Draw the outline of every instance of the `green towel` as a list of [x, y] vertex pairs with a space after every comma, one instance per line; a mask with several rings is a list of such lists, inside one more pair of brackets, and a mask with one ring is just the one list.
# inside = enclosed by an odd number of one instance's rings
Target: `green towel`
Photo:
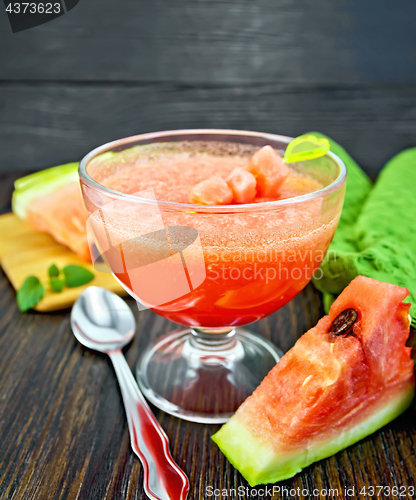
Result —
[[[324, 275], [319, 279], [314, 279], [314, 284], [323, 294], [325, 310], [328, 310], [335, 297], [358, 275], [362, 275], [408, 288], [410, 292], [412, 305], [410, 311], [412, 318], [412, 325], [416, 327], [416, 189], [416, 148], [409, 149], [397, 155], [386, 164], [372, 189], [369, 179], [347, 153], [337, 144], [330, 140], [331, 150], [341, 158], [347, 166], [348, 174], [345, 201], [339, 225], [326, 257], [321, 266]], [[312, 133], [322, 138], [322, 134]]]

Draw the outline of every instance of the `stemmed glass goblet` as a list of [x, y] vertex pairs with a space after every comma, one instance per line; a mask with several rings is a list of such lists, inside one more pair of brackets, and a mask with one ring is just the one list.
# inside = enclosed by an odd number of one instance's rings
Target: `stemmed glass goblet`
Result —
[[[144, 189], [134, 190], [127, 173], [144, 162], [151, 169], [153, 160], [168, 162], [171, 154], [195, 155], [207, 154], [222, 158], [237, 155], [248, 158], [261, 147], [268, 145], [283, 153], [291, 138], [272, 134], [227, 130], [183, 130], [144, 134], [115, 141], [93, 150], [81, 161], [79, 170], [83, 199], [89, 216], [88, 227], [94, 241], [93, 250], [96, 263], [103, 261], [122, 285], [137, 301], [140, 309], [146, 308], [185, 327], [165, 335], [147, 347], [138, 364], [137, 375], [141, 390], [151, 402], [166, 412], [188, 420], [213, 423], [225, 422], [277, 362], [281, 353], [272, 343], [241, 328], [278, 310], [299, 293], [311, 279], [324, 257], [337, 226], [344, 198], [346, 170], [341, 160], [331, 152], [320, 158], [292, 165], [293, 171], [317, 182], [317, 190], [291, 198], [240, 205], [207, 206], [179, 203], [158, 199], [151, 185]], [[107, 187], [105, 181], [122, 169], [126, 172], [125, 183], [118, 191]]]

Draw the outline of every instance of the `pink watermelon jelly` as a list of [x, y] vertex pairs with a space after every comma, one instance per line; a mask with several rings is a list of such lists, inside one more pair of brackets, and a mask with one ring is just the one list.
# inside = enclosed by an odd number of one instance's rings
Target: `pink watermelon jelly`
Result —
[[[178, 203], [174, 206], [157, 204], [165, 226], [190, 226], [198, 231], [203, 250], [206, 272], [206, 280], [186, 295], [151, 309], [176, 323], [192, 326], [215, 327], [242, 325], [255, 321], [275, 311], [289, 301], [306, 285], [321, 262], [334, 234], [342, 204], [342, 190], [334, 196], [332, 202], [323, 209], [321, 197], [300, 203], [277, 206], [258, 203], [295, 197], [315, 191], [323, 187], [317, 180], [307, 175], [299, 164], [296, 168], [287, 167], [275, 152], [266, 151], [266, 168], [262, 167], [260, 161], [249, 167], [258, 148], [249, 144], [221, 143], [197, 141], [190, 143], [164, 143], [139, 146], [117, 153], [107, 153], [92, 160], [88, 166], [88, 174], [100, 184], [119, 192], [131, 194], [152, 188], [157, 200]], [[106, 221], [106, 228], [113, 241], [128, 240], [128, 244], [123, 244], [124, 261], [132, 260], [139, 247], [142, 254], [147, 243], [135, 236], [142, 222], [131, 210], [120, 210]], [[94, 200], [87, 188], [83, 187], [88, 213], [94, 213]], [[128, 269], [115, 274], [131, 290]], [[248, 211], [240, 203], [255, 203]], [[226, 203], [233, 203], [232, 209], [223, 209]], [[206, 203], [216, 203], [217, 207], [207, 207]], [[254, 179], [256, 183], [256, 197], [254, 197]], [[195, 205], [188, 205], [190, 196]], [[149, 254], [156, 251], [149, 247]]]

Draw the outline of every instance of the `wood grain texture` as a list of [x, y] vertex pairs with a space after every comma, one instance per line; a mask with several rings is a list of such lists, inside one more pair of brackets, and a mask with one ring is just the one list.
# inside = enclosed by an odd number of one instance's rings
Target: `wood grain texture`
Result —
[[[50, 314], [32, 313], [22, 314], [17, 311], [13, 289], [3, 274], [0, 279], [0, 418], [0, 498], [7, 500], [83, 500], [144, 499], [141, 464], [130, 448], [127, 425], [117, 381], [109, 360], [103, 355], [85, 349], [76, 341], [70, 329], [69, 311]], [[247, 500], [262, 499], [330, 499], [373, 498], [358, 495], [357, 491], [367, 486], [416, 487], [416, 431], [414, 409], [410, 409], [398, 419], [366, 439], [326, 460], [314, 464], [292, 479], [279, 483], [279, 487], [288, 489], [274, 495], [260, 496], [262, 487], [251, 488], [238, 498]], [[209, 499], [207, 487], [231, 490], [240, 487], [248, 488], [248, 484], [230, 464], [209, 438], [220, 426], [195, 424], [176, 419], [154, 408], [155, 414], [168, 435], [173, 456], [190, 478], [190, 500]], [[250, 326], [252, 331], [274, 342], [286, 351], [304, 331], [314, 325], [323, 313], [319, 293], [310, 285], [282, 310]], [[149, 311], [138, 312], [134, 302], [129, 300], [138, 324], [136, 338], [126, 350], [127, 361], [133, 369], [141, 352], [152, 339], [177, 327]], [[0, 198], [11, 196], [5, 181], [0, 187]], [[345, 487], [356, 489], [353, 496], [345, 495]], [[300, 488], [300, 494], [289, 493], [292, 488]], [[223, 495], [215, 497], [223, 500], [236, 497]], [[383, 492], [377, 498], [394, 498]], [[309, 495], [303, 494], [301, 489], [309, 489]], [[338, 488], [338, 496], [332, 491]], [[320, 492], [312, 495], [315, 488]], [[400, 498], [413, 498], [409, 495]]]
[[296, 135], [315, 128], [341, 142], [374, 176], [390, 157], [404, 148], [415, 145], [416, 119], [416, 3], [408, 0], [396, 0], [394, 6], [378, 0], [322, 0], [318, 4], [305, 0], [232, 0], [228, 1], [162, 0], [82, 0], [69, 13], [51, 22], [20, 33], [12, 33], [5, 14], [0, 17], [0, 172], [35, 170], [79, 159], [93, 147], [122, 136], [172, 128], [236, 128]]
[[395, 0], [394, 10], [390, 4], [374, 0], [363, 2], [356, 0], [321, 0], [319, 4], [306, 0], [218, 0], [212, 1], [194, 0], [138, 0], [82, 0], [70, 13], [53, 21], [28, 31], [12, 34], [6, 15], [0, 16], [1, 50], [0, 59], [0, 78], [7, 80], [59, 81], [166, 82], [185, 84], [250, 84], [272, 82], [316, 85], [368, 83], [377, 84], [412, 83], [416, 82], [415, 51], [416, 4], [408, 0]]
[[13, 192], [15, 180], [22, 176], [22, 173], [18, 171], [10, 172], [6, 174], [0, 175], [0, 188], [2, 195], [0, 198], [0, 214], [7, 213], [11, 211], [11, 193]]
[[0, 155], [0, 171], [34, 170], [79, 160], [94, 147], [114, 139], [151, 131], [187, 128], [231, 128], [262, 131], [294, 136], [313, 130], [325, 133], [341, 143], [362, 166], [374, 177], [389, 158], [407, 147], [415, 146], [416, 128], [416, 86], [386, 87], [371, 86], [311, 89], [303, 86], [275, 84], [242, 86], [224, 86], [183, 88], [172, 84], [133, 85], [121, 86], [110, 84], [51, 85], [5, 84], [0, 85], [0, 98], [4, 103], [0, 119]]

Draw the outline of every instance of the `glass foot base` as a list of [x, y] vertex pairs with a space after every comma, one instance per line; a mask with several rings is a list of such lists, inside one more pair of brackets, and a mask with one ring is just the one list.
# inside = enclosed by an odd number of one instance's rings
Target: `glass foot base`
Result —
[[190, 329], [172, 332], [148, 347], [142, 355], [138, 363], [136, 375], [142, 392], [149, 401], [162, 410], [179, 418], [201, 423], [222, 423], [227, 421], [247, 397], [251, 394], [281, 357], [283, 353], [269, 342], [244, 330], [236, 328], [228, 338], [220, 335], [222, 342], [204, 342]]

